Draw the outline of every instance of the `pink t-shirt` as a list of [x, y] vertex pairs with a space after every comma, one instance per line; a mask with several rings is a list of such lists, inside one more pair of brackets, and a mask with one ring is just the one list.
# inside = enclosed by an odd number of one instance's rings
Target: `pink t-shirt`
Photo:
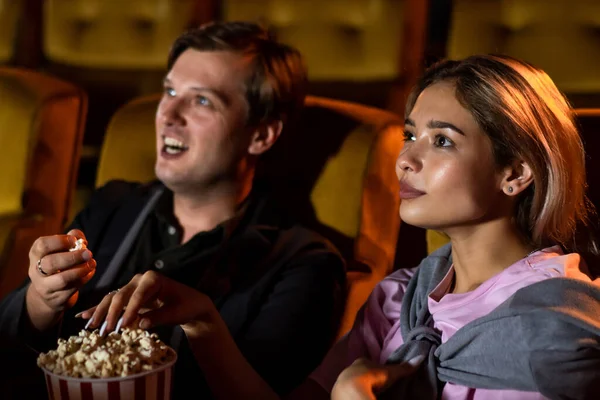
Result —
[[[580, 269], [581, 260], [578, 254], [563, 254], [560, 248], [556, 246], [538, 251], [512, 265], [482, 284], [472, 292], [458, 294], [448, 293], [454, 274], [452, 267], [437, 287], [430, 293], [428, 301], [429, 310], [433, 317], [434, 327], [441, 332], [442, 342], [446, 341], [460, 328], [470, 322], [489, 313], [519, 289], [537, 282], [554, 277], [569, 277], [588, 281], [590, 280]], [[352, 330], [333, 346], [320, 366], [309, 376], [330, 393], [339, 374], [355, 360], [362, 357], [384, 364], [387, 359], [403, 342], [400, 330], [400, 316], [402, 299], [409, 281], [416, 269], [398, 270], [387, 277], [375, 287], [367, 302], [363, 314], [359, 314]], [[442, 391], [442, 400], [496, 400], [505, 399], [532, 400], [545, 399], [540, 393], [508, 390], [475, 389], [447, 383]]]

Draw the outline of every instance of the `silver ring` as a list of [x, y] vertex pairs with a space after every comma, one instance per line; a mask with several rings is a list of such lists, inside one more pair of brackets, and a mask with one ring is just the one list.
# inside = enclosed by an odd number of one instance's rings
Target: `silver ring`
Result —
[[113, 295], [118, 293], [120, 290], [120, 288], [117, 289], [110, 292], [109, 293], [109, 294], [113, 294]]
[[51, 275], [42, 270], [41, 264], [43, 257], [37, 261], [37, 269], [41, 275], [48, 276]]

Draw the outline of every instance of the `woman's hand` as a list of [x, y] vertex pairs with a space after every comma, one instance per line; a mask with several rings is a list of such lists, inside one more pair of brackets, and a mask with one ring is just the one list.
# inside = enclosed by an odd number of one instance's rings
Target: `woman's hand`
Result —
[[216, 321], [220, 320], [218, 313], [211, 299], [204, 294], [196, 290], [153, 271], [149, 271], [142, 275], [138, 274], [126, 285], [119, 290], [107, 294], [101, 302], [95, 307], [83, 312], [77, 315], [85, 319], [91, 318], [88, 324], [89, 328], [95, 328], [101, 325], [104, 320], [106, 325], [103, 330], [109, 332], [115, 329], [122, 313], [121, 327], [131, 326], [139, 320], [138, 326], [143, 329], [147, 329], [160, 325], [181, 325], [187, 335], [200, 336], [211, 331]]
[[332, 400], [376, 400], [376, 394], [388, 387], [400, 378], [410, 375], [416, 370], [423, 360], [424, 356], [417, 356], [405, 363], [398, 364], [384, 365], [377, 364], [367, 359], [358, 359], [340, 374], [332, 390], [331, 397]]

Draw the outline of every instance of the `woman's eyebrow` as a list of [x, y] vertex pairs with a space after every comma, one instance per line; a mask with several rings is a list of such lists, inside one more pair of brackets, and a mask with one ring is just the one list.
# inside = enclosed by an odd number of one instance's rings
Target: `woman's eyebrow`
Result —
[[453, 130], [462, 135], [465, 136], [465, 133], [460, 129], [454, 125], [448, 122], [436, 120], [430, 120], [426, 126], [430, 129], [449, 129]]

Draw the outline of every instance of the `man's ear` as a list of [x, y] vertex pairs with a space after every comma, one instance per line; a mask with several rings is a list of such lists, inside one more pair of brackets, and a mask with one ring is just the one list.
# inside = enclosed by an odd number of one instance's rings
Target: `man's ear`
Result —
[[280, 120], [275, 120], [270, 122], [261, 124], [253, 131], [248, 148], [248, 153], [254, 155], [261, 155], [273, 146], [279, 137], [283, 128], [283, 122]]
[[534, 181], [533, 173], [528, 163], [522, 160], [518, 160], [503, 169], [503, 178], [501, 182], [501, 189], [507, 196], [516, 196], [526, 190]]

